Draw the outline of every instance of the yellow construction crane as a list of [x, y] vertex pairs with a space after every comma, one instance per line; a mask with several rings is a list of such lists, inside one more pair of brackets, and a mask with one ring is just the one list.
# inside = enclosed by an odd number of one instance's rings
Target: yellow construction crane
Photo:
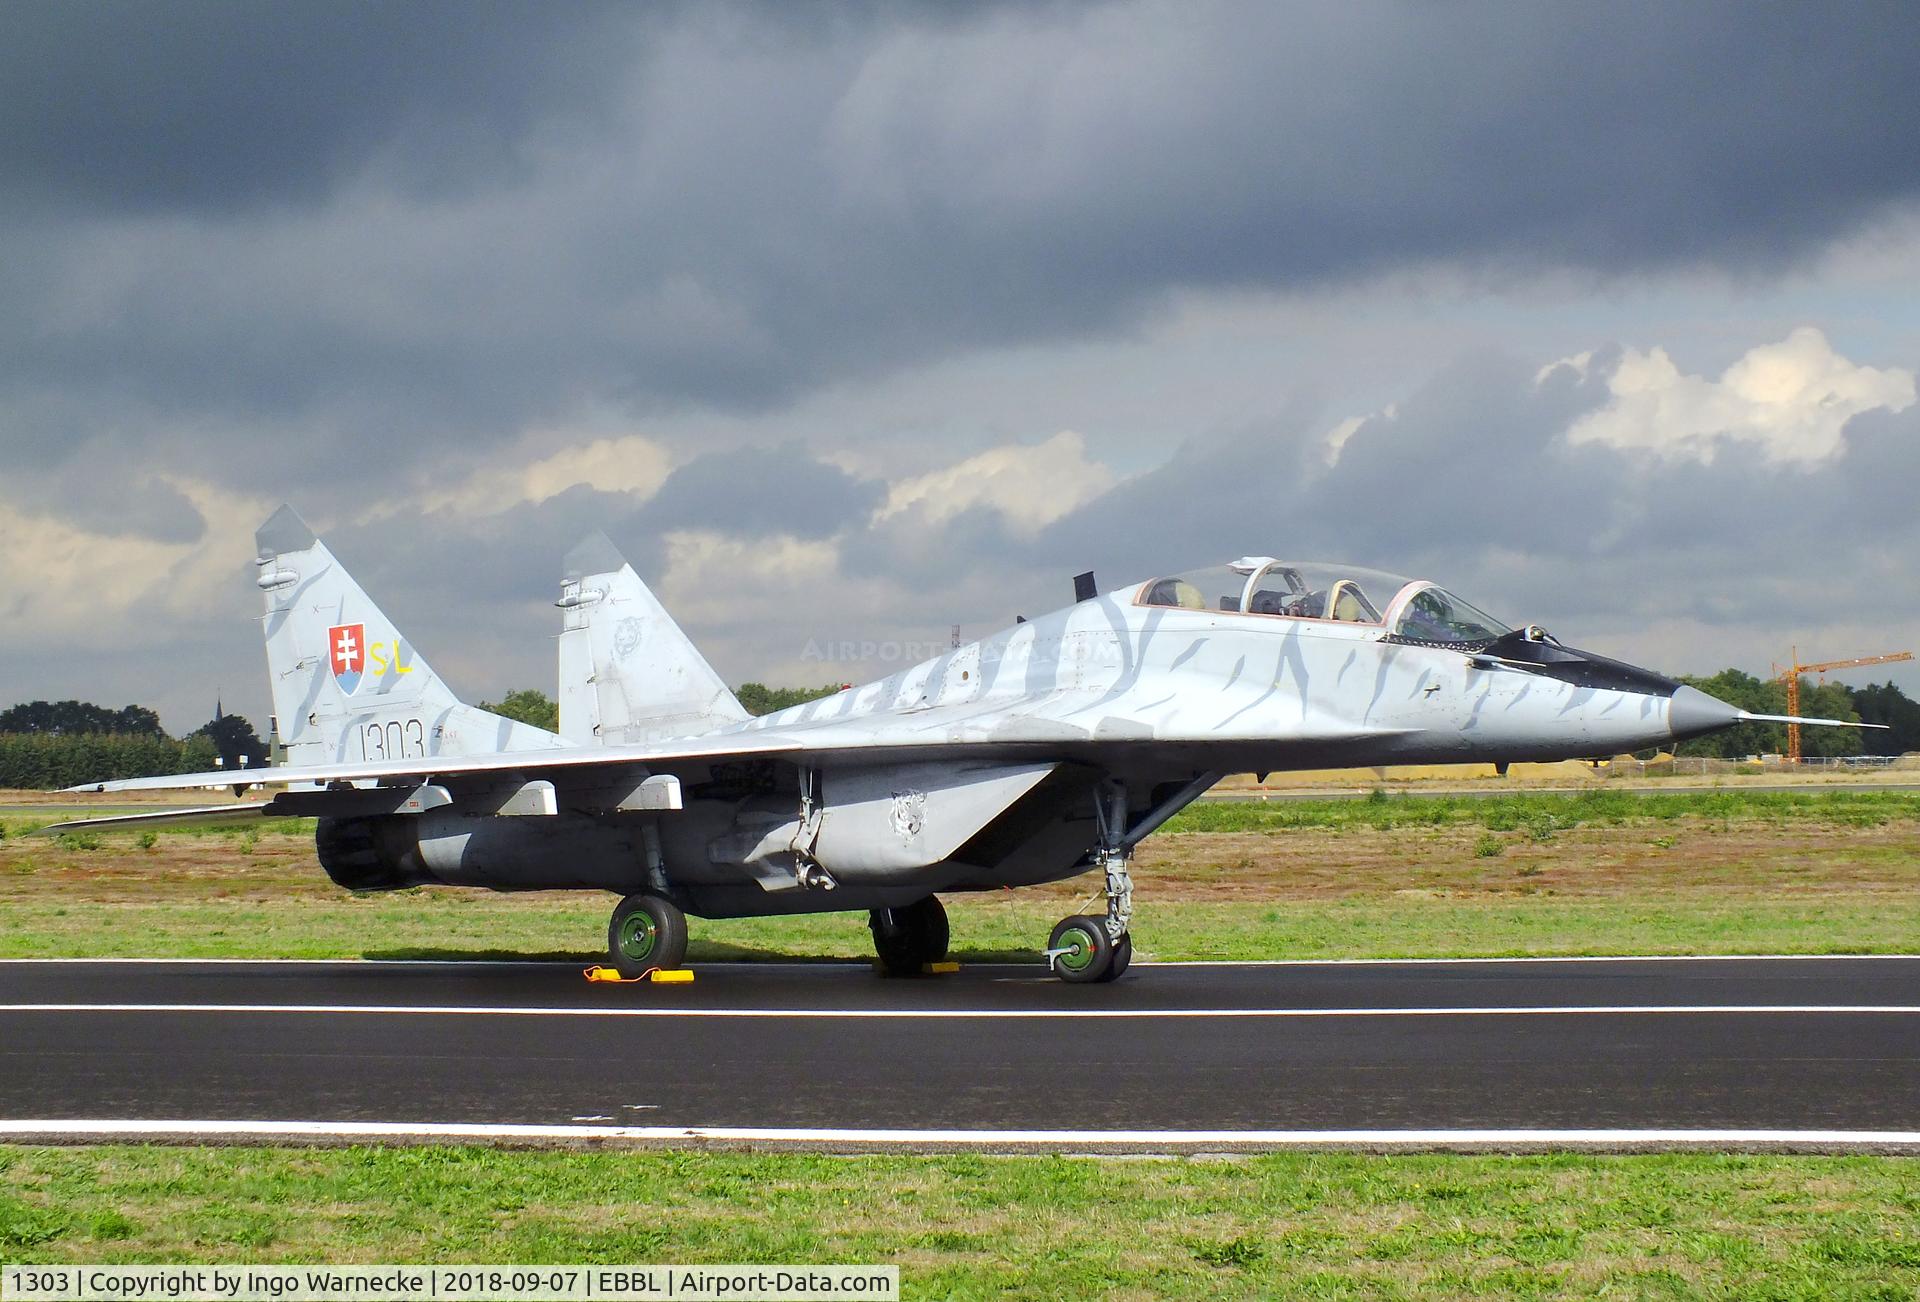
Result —
[[[1827, 671], [1914, 660], [1914, 653], [1906, 651], [1882, 655], [1803, 664], [1798, 661], [1797, 647], [1790, 648], [1790, 662], [1786, 667], [1776, 663], [1772, 666], [1773, 679], [1786, 683], [1786, 714], [1791, 717], [1800, 715], [1800, 695], [1799, 684], [1801, 675], [1811, 673], [1824, 675]], [[1800, 724], [1790, 722], [1787, 726], [1787, 762], [1799, 764], [1802, 758]]]

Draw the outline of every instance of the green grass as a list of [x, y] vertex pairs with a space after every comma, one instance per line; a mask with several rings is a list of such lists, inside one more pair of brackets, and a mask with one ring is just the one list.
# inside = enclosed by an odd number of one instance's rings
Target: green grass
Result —
[[1672, 821], [1687, 818], [1775, 824], [1809, 820], [1844, 826], [1879, 827], [1891, 822], [1920, 820], [1920, 792], [1862, 791], [1805, 793], [1731, 789], [1720, 791], [1634, 793], [1630, 791], [1532, 792], [1495, 795], [1390, 795], [1377, 790], [1365, 798], [1337, 800], [1211, 800], [1193, 804], [1167, 823], [1164, 833], [1237, 832], [1277, 832], [1304, 828], [1335, 830], [1476, 826], [1495, 831]]
[[522, 1152], [467, 1148], [332, 1149], [40, 1148], [0, 1148], [0, 1258], [9, 1262], [174, 1261], [884, 1262], [901, 1266], [905, 1295], [918, 1298], [1205, 1297], [1412, 1297], [1911, 1298], [1920, 1286], [1920, 1195], [1908, 1160], [1663, 1154], [1625, 1157], [1278, 1154], [1235, 1160], [1106, 1161], [1063, 1157], [863, 1157], [675, 1151]]
[[[1143, 958], [1428, 957], [1622, 953], [1899, 953], [1920, 950], [1920, 793], [1692, 792], [1648, 795], [1602, 792], [1213, 804], [1190, 809], [1142, 848], [1135, 937]], [[24, 838], [15, 819], [0, 847], [0, 956], [343, 957], [559, 956], [589, 961], [601, 951], [610, 897], [597, 893], [500, 894], [440, 888], [354, 897], [331, 886], [313, 862], [310, 820], [278, 820], [256, 827], [163, 830], [156, 836], [102, 834], [91, 851], [77, 839]], [[1078, 908], [1091, 878], [1066, 888], [946, 896], [958, 956], [1033, 958], [1054, 920]], [[809, 957], [865, 959], [872, 951], [862, 914], [694, 922], [692, 959]]]
[[[138, 824], [106, 829], [89, 829], [85, 832], [59, 834], [53, 838], [56, 842], [98, 838], [98, 844], [116, 844], [147, 835], [174, 837], [208, 837], [236, 840], [249, 836], [295, 835], [311, 839], [317, 821], [310, 818], [272, 818], [208, 824], [143, 826]], [[25, 838], [55, 824], [92, 818], [153, 811], [129, 808], [64, 809], [56, 815], [11, 816], [0, 820], [0, 841]]]
[[[1810, 896], [1753, 900], [1448, 899], [1412, 897], [1248, 904], [1141, 899], [1134, 926], [1141, 958], [1207, 959], [1785, 953], [1911, 953], [1920, 950], [1920, 896]], [[0, 907], [0, 957], [559, 958], [593, 961], [602, 955], [612, 896], [522, 897], [399, 894], [359, 898], [152, 904], [13, 902]], [[872, 958], [864, 914], [827, 914], [777, 918], [693, 920], [690, 961]], [[1069, 906], [1047, 900], [947, 898], [958, 959], [1034, 961], [1052, 924]]]

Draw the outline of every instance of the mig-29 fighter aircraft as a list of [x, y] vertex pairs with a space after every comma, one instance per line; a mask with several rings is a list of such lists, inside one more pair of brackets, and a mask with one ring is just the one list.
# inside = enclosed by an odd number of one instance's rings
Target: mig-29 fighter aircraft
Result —
[[1045, 950], [1050, 969], [1067, 982], [1108, 981], [1125, 971], [1132, 953], [1130, 857], [1138, 843], [1228, 773], [1392, 764], [1529, 761], [1608, 756], [1672, 743], [1759, 718], [1646, 669], [1571, 648], [1538, 627], [1511, 628], [1434, 583], [1355, 567], [1253, 557], [1095, 593], [1091, 575], [1079, 576], [1075, 603], [860, 688], [752, 719], [609, 541], [595, 535], [567, 556], [561, 594], [559, 733], [547, 732], [462, 704], [296, 514], [284, 506], [256, 534], [273, 704], [287, 753], [283, 767], [97, 782], [82, 791], [285, 788], [259, 803], [93, 821], [92, 826], [188, 818], [316, 817], [318, 861], [337, 884], [359, 892], [444, 883], [504, 890], [603, 889], [622, 896], [609, 925], [610, 961], [627, 976], [681, 964], [687, 918], [866, 910], [883, 971], [908, 974], [946, 955], [949, 928], [937, 893], [979, 891], [1101, 874], [1105, 912], [1061, 919]]

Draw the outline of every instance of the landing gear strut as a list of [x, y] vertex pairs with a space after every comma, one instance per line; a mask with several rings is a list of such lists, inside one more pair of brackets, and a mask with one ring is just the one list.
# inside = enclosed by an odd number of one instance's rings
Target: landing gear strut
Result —
[[684, 964], [688, 939], [686, 916], [677, 906], [660, 896], [644, 894], [626, 896], [613, 912], [609, 927], [609, 951], [611, 963], [624, 978], [636, 979], [654, 970], [676, 970]]
[[869, 922], [882, 975], [891, 977], [919, 975], [927, 965], [945, 959], [949, 943], [949, 925], [944, 907], [936, 897], [929, 896], [908, 906], [870, 911]]
[[1113, 981], [1130, 965], [1132, 942], [1129, 930], [1133, 888], [1128, 866], [1132, 853], [1132, 842], [1126, 839], [1128, 807], [1126, 788], [1118, 782], [1107, 782], [1095, 795], [1095, 814], [1099, 843], [1093, 853], [1094, 862], [1103, 872], [1107, 903], [1105, 918], [1077, 914], [1061, 920], [1053, 929], [1047, 951], [1050, 969], [1063, 980], [1076, 983]]

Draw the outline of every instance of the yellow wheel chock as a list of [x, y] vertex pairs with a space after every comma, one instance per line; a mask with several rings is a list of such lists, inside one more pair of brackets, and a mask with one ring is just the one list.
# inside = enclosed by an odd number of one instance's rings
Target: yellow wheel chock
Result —
[[687, 984], [694, 982], [694, 973], [687, 969], [653, 969], [642, 976], [630, 978], [621, 976], [616, 968], [600, 965], [585, 968], [583, 974], [586, 980], [593, 983], [608, 983], [625, 984], [648, 982], [659, 984]]

